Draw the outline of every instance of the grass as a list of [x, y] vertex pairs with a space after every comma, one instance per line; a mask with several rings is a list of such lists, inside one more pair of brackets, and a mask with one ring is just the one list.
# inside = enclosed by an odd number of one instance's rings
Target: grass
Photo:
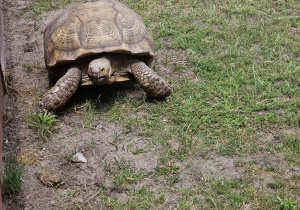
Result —
[[140, 180], [146, 176], [146, 174], [145, 173], [141, 171], [137, 171], [128, 163], [123, 159], [119, 161], [116, 158], [114, 163], [106, 163], [108, 162], [104, 161], [105, 170], [108, 176], [114, 177], [112, 179], [113, 187], [116, 188], [121, 188], [127, 185], [131, 184], [135, 184]]
[[43, 113], [37, 113], [39, 112], [29, 114], [29, 115], [27, 118], [27, 123], [31, 128], [36, 129], [40, 137], [45, 140], [49, 140], [51, 138], [53, 130], [54, 130], [54, 124], [59, 121], [56, 118], [55, 120], [56, 117], [57, 116], [50, 113], [48, 113], [47, 110]]
[[82, 124], [82, 128], [85, 128], [90, 127], [91, 123], [94, 121], [94, 117], [96, 113], [95, 114], [95, 109], [97, 104], [97, 100], [93, 101], [87, 100], [84, 106], [84, 122]]
[[72, 158], [76, 153], [76, 151], [71, 151], [67, 153], [64, 155], [65, 160], [69, 163], [70, 163]]
[[279, 202], [279, 209], [282, 210], [294, 210], [298, 207], [296, 207], [296, 202], [286, 199], [283, 199], [278, 196], [277, 195], [277, 200], [275, 200], [278, 204]]
[[[170, 200], [174, 201], [173, 209], [299, 209], [299, 175], [292, 173], [300, 164], [299, 150], [300, 146], [300, 92], [299, 31], [300, 25], [299, 16], [300, 4], [296, 1], [273, 1], [263, 0], [243, 1], [239, 0], [233, 1], [204, 1], [180, 0], [150, 1], [128, 0], [123, 2], [141, 15], [152, 32], [155, 42], [156, 56], [154, 62], [154, 69], [173, 85], [173, 96], [168, 102], [155, 101], [151, 103], [143, 99], [119, 96], [113, 105], [103, 112], [98, 110], [91, 100], [86, 103], [82, 127], [87, 128], [96, 120], [95, 115], [101, 112], [101, 119], [124, 126], [124, 132], [146, 139], [150, 145], [143, 148], [131, 148], [132, 155], [139, 155], [151, 147], [158, 148], [159, 156], [156, 169], [146, 173], [142, 169], [134, 168], [125, 159], [112, 162], [103, 162], [106, 174], [105, 181], [95, 196], [102, 207], [117, 209], [162, 208], [172, 204]], [[222, 172], [218, 175], [201, 172], [202, 168], [189, 172], [190, 162], [215, 160], [222, 157], [218, 170]], [[30, 8], [35, 17], [40, 17], [43, 12], [59, 8], [52, 1], [48, 4], [40, 0], [32, 3]], [[222, 160], [235, 160], [234, 170], [241, 171], [238, 177], [226, 174], [226, 167], [222, 168]], [[123, 134], [115, 134], [109, 143], [119, 150], [118, 144], [127, 140]], [[126, 192], [126, 199], [122, 200], [112, 192]], [[144, 184], [146, 180], [153, 184], [148, 187]], [[89, 147], [94, 148], [92, 141]]]
[[32, 72], [33, 70], [32, 66], [31, 65], [26, 63], [27, 64], [23, 64], [22, 67], [22, 69], [27, 72]]
[[93, 149], [95, 148], [95, 142], [92, 138], [90, 141], [90, 142], [85, 143], [86, 148]]
[[22, 176], [25, 171], [25, 164], [18, 161], [16, 157], [12, 156], [6, 156], [5, 159], [5, 164], [4, 169], [2, 175], [2, 181], [3, 187], [5, 192], [9, 194], [13, 194], [19, 191], [20, 191], [22, 183]]
[[147, 187], [144, 186], [139, 189], [133, 188], [128, 194], [128, 199], [125, 203], [120, 201], [119, 201], [118, 197], [110, 197], [105, 191], [101, 190], [100, 191], [100, 195], [102, 199], [103, 203], [102, 205], [107, 208], [116, 209], [150, 209], [158, 205], [159, 204], [164, 202], [164, 194], [159, 194], [157, 195]]
[[[157, 55], [154, 68], [163, 76], [165, 68], [172, 70], [181, 77], [169, 77], [168, 81], [173, 83], [173, 95], [169, 102], [146, 103], [133, 98], [120, 97], [115, 104], [106, 114], [111, 122], [119, 122], [130, 131], [151, 140], [152, 145], [161, 145], [161, 167], [166, 169], [169, 162], [179, 162], [191, 159], [197, 154], [210, 154], [243, 160], [243, 157], [253, 157], [270, 153], [279, 160], [280, 164], [259, 167], [255, 162], [241, 166], [251, 175], [265, 179], [264, 175], [257, 175], [259, 170], [266, 171], [262, 174], [271, 174], [274, 178], [283, 174], [279, 168], [291, 165], [299, 166], [300, 93], [299, 88], [300, 77], [299, 58], [299, 14], [300, 4], [295, 1], [207, 1], [175, 0], [146, 2], [132, 0], [125, 3], [140, 14], [151, 29], [155, 40]], [[190, 196], [179, 204], [178, 209], [203, 207], [201, 208], [242, 208], [245, 202], [256, 208], [282, 208], [275, 200], [280, 193], [297, 203], [299, 192], [289, 185], [289, 179], [281, 179], [270, 183], [258, 191], [249, 183], [239, 186], [226, 183], [222, 185], [214, 179], [207, 179], [207, 186], [203, 204], [197, 199], [189, 203]], [[178, 175], [171, 175], [169, 170], [165, 170], [167, 175], [152, 177], [158, 180], [160, 176], [167, 180], [171, 189], [173, 182], [177, 182]], [[170, 141], [174, 141], [179, 146], [173, 149], [170, 145]], [[201, 194], [196, 188], [191, 187], [188, 191]], [[219, 197], [217, 191], [225, 196]], [[230, 191], [236, 187], [239, 191]], [[225, 203], [231, 203], [228, 207]]]
[[133, 151], [131, 152], [134, 154], [142, 153], [143, 152], [152, 147], [152, 145], [147, 145], [149, 146], [146, 146], [142, 148], [137, 148]]
[[[31, 16], [32, 17], [36, 19], [41, 19], [42, 15], [47, 12], [49, 11], [56, 10], [72, 2], [72, 0], [37, 0], [30, 2], [27, 7], [26, 10]], [[37, 25], [35, 23], [34, 28], [34, 29], [38, 29]]]

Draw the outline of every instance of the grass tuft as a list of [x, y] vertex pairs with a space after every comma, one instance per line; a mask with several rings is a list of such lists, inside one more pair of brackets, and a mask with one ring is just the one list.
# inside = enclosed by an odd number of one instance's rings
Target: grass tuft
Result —
[[38, 113], [38, 112], [31, 114], [27, 117], [27, 122], [29, 126], [30, 127], [37, 130], [38, 134], [40, 135], [42, 139], [46, 140], [50, 140], [48, 139], [51, 138], [52, 133], [54, 129], [54, 124], [59, 121], [56, 119], [55, 119], [56, 117], [57, 116], [50, 113], [48, 113], [47, 110], [43, 113]]
[[279, 209], [282, 210], [296, 210], [297, 208], [297, 203], [294, 201], [287, 199], [283, 199], [278, 196], [277, 195], [277, 199], [274, 201], [277, 202], [279, 205]]
[[111, 163], [104, 162], [105, 169], [107, 173], [111, 176], [112, 176], [112, 181], [115, 188], [120, 188], [130, 184], [136, 184], [139, 180], [143, 179], [146, 175], [145, 173], [141, 171], [137, 171], [133, 168], [132, 168], [130, 164], [125, 162], [125, 160], [123, 159], [119, 161], [115, 158], [115, 162]]
[[12, 156], [6, 156], [5, 159], [5, 165], [2, 175], [3, 173], [2, 184], [3, 182], [4, 191], [7, 193], [12, 194], [17, 192], [20, 191], [22, 183], [21, 177], [25, 171], [25, 164], [18, 161], [16, 157]]
[[94, 117], [96, 113], [95, 110], [97, 104], [97, 100], [93, 101], [89, 100], [87, 100], [84, 106], [84, 122], [82, 123], [82, 127], [85, 128], [91, 127], [90, 126], [93, 121], [94, 121]]

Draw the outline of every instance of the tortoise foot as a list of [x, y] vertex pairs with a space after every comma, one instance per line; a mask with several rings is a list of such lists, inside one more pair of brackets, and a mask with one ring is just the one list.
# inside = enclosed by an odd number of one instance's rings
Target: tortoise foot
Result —
[[172, 89], [170, 85], [143, 62], [135, 61], [137, 62], [132, 63], [131, 66], [131, 70], [138, 83], [147, 94], [149, 96], [156, 99], [165, 99], [169, 98], [172, 91]]
[[40, 101], [40, 106], [44, 109], [52, 111], [58, 110], [59, 109], [65, 105], [76, 91], [81, 80], [81, 72], [79, 68], [73, 67], [74, 68], [70, 68], [64, 76], [60, 78], [54, 86], [42, 96], [42, 98]]

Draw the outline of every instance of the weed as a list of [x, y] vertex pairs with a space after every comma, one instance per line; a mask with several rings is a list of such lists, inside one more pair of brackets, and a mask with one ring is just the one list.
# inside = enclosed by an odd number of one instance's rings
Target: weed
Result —
[[6, 156], [5, 159], [5, 165], [3, 173], [3, 179], [2, 181], [4, 189], [7, 193], [15, 193], [19, 191], [21, 187], [22, 183], [21, 177], [25, 171], [25, 164], [19, 162], [16, 157], [12, 156]]
[[139, 189], [134, 188], [129, 194], [132, 198], [133, 199], [128, 200], [125, 205], [126, 205], [128, 209], [138, 209], [140, 208], [149, 209], [152, 207], [152, 203], [150, 202], [154, 197], [154, 192], [148, 189], [150, 188], [144, 186]]
[[159, 176], [171, 174], [178, 174], [180, 169], [180, 167], [175, 165], [170, 165], [172, 166], [156, 166], [155, 169], [154, 174], [157, 176]]
[[119, 162], [116, 158], [112, 165], [111, 164], [104, 161], [104, 165], [106, 172], [110, 174], [112, 177], [112, 181], [114, 185], [114, 187], [119, 188], [123, 187], [124, 185], [131, 184], [135, 184], [140, 180], [146, 176], [147, 175], [143, 172], [139, 170], [139, 171], [134, 170], [131, 166], [130, 164], [126, 163], [124, 159], [123, 159], [120, 161]]
[[283, 187], [284, 185], [285, 184], [281, 181], [278, 181], [274, 182], [270, 182], [266, 185], [272, 189], [279, 189]]
[[[285, 135], [283, 142], [283, 147], [284, 147], [290, 151], [297, 154], [300, 154], [300, 135]], [[299, 132], [298, 134], [300, 134]]]
[[271, 166], [267, 166], [265, 170], [269, 172], [275, 172], [279, 171], [279, 168], [277, 166], [273, 165]]
[[72, 157], [76, 154], [76, 151], [71, 151], [67, 153], [66, 152], [65, 156], [64, 156], [67, 161], [67, 162], [71, 162]]
[[238, 180], [232, 180], [220, 179], [219, 181], [218, 179], [214, 186], [215, 192], [219, 195], [225, 194], [229, 192], [227, 191], [231, 191], [230, 190], [238, 188], [239, 184], [238, 185]]
[[29, 64], [22, 64], [22, 69], [27, 72], [32, 72], [33, 70], [32, 66]]
[[297, 206], [296, 207], [297, 203], [296, 202], [288, 199], [283, 199], [278, 196], [277, 195], [277, 199], [274, 201], [279, 204], [279, 206], [280, 210], [296, 210]]
[[36, 31], [41, 27], [38, 26], [36, 20], [34, 23], [34, 31]]
[[63, 135], [58, 137], [59, 139], [63, 139], [71, 136], [77, 135], [79, 132], [78, 128], [74, 126], [74, 131], [69, 131], [67, 132]]
[[[65, 151], [59, 154], [57, 154], [57, 157], [64, 163], [71, 163], [72, 160], [71, 160], [74, 155], [78, 152], [76, 148], [75, 148], [72, 150]], [[65, 148], [65, 145], [62, 146]]]
[[172, 186], [177, 183], [181, 182], [182, 180], [179, 175], [180, 174], [176, 174], [170, 178], [170, 186]]
[[137, 148], [131, 153], [136, 154], [141, 153], [150, 148], [154, 146], [153, 145], [149, 145], [145, 147], [140, 149]]
[[49, 140], [52, 134], [54, 124], [59, 121], [56, 119], [56, 115], [54, 115], [50, 113], [47, 112], [47, 110], [43, 113], [39, 113], [37, 112], [33, 114], [30, 114], [27, 118], [27, 122], [30, 127], [36, 129], [41, 137], [43, 138], [41, 139]]
[[97, 100], [93, 101], [89, 100], [87, 100], [84, 106], [84, 122], [82, 123], [82, 127], [85, 128], [90, 127], [91, 123], [94, 121], [95, 111]]
[[113, 197], [111, 197], [104, 192], [105, 191], [100, 190], [99, 193], [101, 196], [101, 198], [103, 205], [112, 209], [150, 209], [154, 206], [153, 203], [157, 205], [165, 201], [164, 194], [165, 193], [161, 193], [157, 196], [156, 197], [155, 192], [150, 190], [149, 187], [143, 186], [140, 189], [134, 188], [128, 192], [128, 199], [124, 202], [119, 201], [118, 197], [117, 196]]
[[85, 145], [87, 148], [94, 149], [95, 147], [95, 143], [94, 139], [91, 139], [90, 142], [85, 143]]
[[169, 174], [167, 173], [171, 170], [167, 167], [163, 167], [165, 166], [160, 167], [162, 166], [157, 166], [155, 169], [155, 173], [160, 176], [163, 175]]
[[144, 177], [144, 173], [140, 171], [136, 171], [130, 167], [130, 165], [125, 163], [123, 159], [121, 162], [120, 162], [116, 160], [115, 165], [117, 166], [114, 168], [118, 170], [118, 172], [119, 173], [115, 174], [113, 181], [115, 187], [121, 187], [125, 184], [133, 184], [138, 183], [136, 182]]
[[[118, 152], [119, 149], [119, 143], [123, 142], [127, 139], [126, 138], [123, 133], [117, 133], [116, 130], [113, 134], [112, 139], [113, 137], [112, 141], [108, 141], [108, 144], [112, 145], [112, 147], [113, 145]], [[130, 143], [127, 147], [127, 151], [131, 145]]]
[[155, 205], [160, 204], [161, 204], [165, 202], [165, 194], [162, 190], [159, 195], [154, 202], [154, 204], [157, 204]]

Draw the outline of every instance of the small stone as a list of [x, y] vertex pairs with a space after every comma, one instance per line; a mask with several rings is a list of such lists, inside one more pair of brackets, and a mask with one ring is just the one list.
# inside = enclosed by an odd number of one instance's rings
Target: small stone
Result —
[[79, 163], [86, 163], [87, 162], [86, 158], [81, 154], [83, 153], [77, 153], [71, 158], [72, 162]]

